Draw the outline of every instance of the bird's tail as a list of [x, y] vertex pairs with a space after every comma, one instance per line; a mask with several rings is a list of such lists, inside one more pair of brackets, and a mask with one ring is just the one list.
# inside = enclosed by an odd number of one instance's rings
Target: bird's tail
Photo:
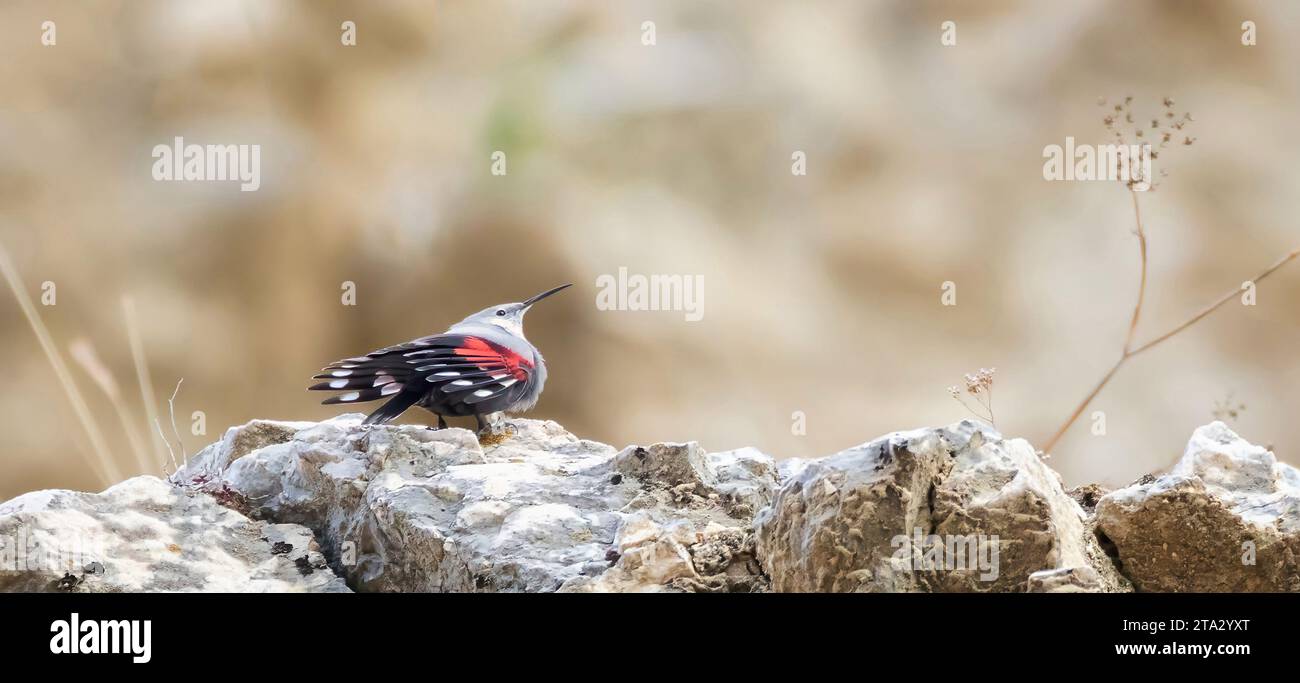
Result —
[[395, 418], [417, 402], [421, 396], [420, 392], [410, 391], [401, 391], [379, 408], [367, 416], [362, 423], [368, 425], [385, 423]]

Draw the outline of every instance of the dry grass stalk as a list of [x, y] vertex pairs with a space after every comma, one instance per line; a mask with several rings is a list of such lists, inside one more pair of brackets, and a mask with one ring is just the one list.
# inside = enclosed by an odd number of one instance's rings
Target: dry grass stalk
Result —
[[40, 317], [6, 249], [0, 244], [0, 269], [52, 367], [59, 382], [67, 395], [75, 413], [89, 440], [95, 458], [87, 458], [88, 463], [102, 484], [121, 481], [122, 475], [102, 434], [57, 347]]
[[78, 364], [109, 399], [115, 411], [122, 429], [135, 455], [140, 473], [149, 473], [152, 469], [145, 454], [146, 446], [134, 419], [122, 398], [119, 388], [109, 369], [103, 363], [89, 340], [78, 338], [69, 345], [69, 352], [73, 360]]
[[[122, 296], [123, 313], [136, 374], [148, 423], [158, 424], [159, 419], [157, 405], [137, 320], [134, 302], [130, 297]], [[157, 462], [163, 462], [163, 452], [157, 443], [151, 440], [150, 447]], [[170, 449], [164, 436], [162, 443]]]

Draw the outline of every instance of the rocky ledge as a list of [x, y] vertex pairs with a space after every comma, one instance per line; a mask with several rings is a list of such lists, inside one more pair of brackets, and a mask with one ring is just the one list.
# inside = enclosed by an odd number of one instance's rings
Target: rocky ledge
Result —
[[1216, 422], [1196, 430], [1184, 456], [1169, 473], [1108, 493], [1093, 485], [1068, 491], [1031, 445], [974, 422], [890, 434], [824, 459], [779, 462], [751, 448], [710, 454], [695, 442], [614, 447], [574, 437], [553, 421], [507, 420], [483, 439], [461, 428], [433, 431], [417, 426], [363, 427], [351, 413], [320, 423], [257, 420], [229, 430], [167, 480], [137, 476], [96, 495], [55, 490], [30, 493], [0, 505], [0, 590], [177, 591], [591, 591], [1076, 592], [1239, 590], [1300, 590], [1300, 473]]

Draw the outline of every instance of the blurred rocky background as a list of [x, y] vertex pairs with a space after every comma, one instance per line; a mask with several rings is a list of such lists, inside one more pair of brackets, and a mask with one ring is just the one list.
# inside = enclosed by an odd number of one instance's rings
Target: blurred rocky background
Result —
[[[1139, 340], [1151, 338], [1257, 272], [1300, 241], [1293, 211], [1300, 188], [1300, 5], [1287, 2], [695, 2], [35, 2], [8, 1], [0, 11], [0, 238], [33, 296], [53, 281], [58, 304], [36, 308], [69, 365], [121, 473], [163, 469], [166, 453], [142, 403], [121, 298], [132, 298], [156, 408], [167, 423], [166, 399], [183, 376], [175, 416], [189, 454], [250, 418], [317, 420], [337, 413], [303, 388], [324, 363], [439, 330], [477, 309], [571, 281], [577, 286], [532, 311], [528, 335], [546, 353], [552, 375], [534, 417], [559, 419], [573, 433], [617, 445], [694, 438], [713, 451], [753, 445], [779, 458], [824, 455], [897, 429], [946, 424], [966, 416], [945, 390], [979, 367], [997, 367], [993, 402], [1000, 431], [1042, 444], [1119, 354], [1134, 299], [1138, 264], [1130, 200], [1120, 183], [1043, 181], [1043, 147], [1066, 141], [1107, 142], [1097, 99], [1133, 96], [1135, 111], [1157, 114], [1166, 95], [1195, 116], [1195, 145], [1156, 161], [1170, 176], [1142, 201], [1151, 247], [1150, 287]], [[1095, 480], [1114, 486], [1174, 463], [1188, 434], [1227, 405], [1234, 430], [1295, 464], [1300, 396], [1300, 270], [1293, 264], [1260, 285], [1257, 307], [1232, 305], [1126, 366], [1090, 409], [1106, 412], [1106, 436], [1093, 436], [1085, 414], [1050, 460], [1071, 485]], [[13, 295], [0, 295], [0, 338], [6, 361], [0, 404], [0, 500], [37, 487], [103, 488], [92, 447]], [[198, 144], [261, 144], [261, 190], [241, 193], [235, 184], [154, 182], [151, 150], [178, 135]], [[688, 323], [681, 312], [598, 311], [595, 278], [619, 271], [704, 276], [704, 320]], [[73, 350], [115, 379], [120, 398], [108, 399]], [[940, 23], [956, 21], [957, 45], [940, 46]], [[493, 151], [507, 152], [508, 176], [490, 174]], [[356, 22], [357, 45], [340, 45], [341, 22]], [[807, 176], [790, 174], [792, 152], [807, 153]], [[1244, 20], [1257, 23], [1258, 45], [1240, 44]], [[957, 306], [940, 305], [943, 282], [957, 283]], [[42, 21], [56, 22], [57, 45], [42, 46]], [[341, 305], [342, 282], [356, 283], [357, 306]], [[148, 443], [134, 449], [118, 414]], [[642, 45], [644, 21], [654, 21], [656, 45]], [[192, 413], [203, 411], [206, 434], [192, 434]]]

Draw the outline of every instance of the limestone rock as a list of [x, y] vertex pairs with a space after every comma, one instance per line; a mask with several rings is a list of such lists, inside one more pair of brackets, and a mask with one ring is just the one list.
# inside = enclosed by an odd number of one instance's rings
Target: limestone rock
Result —
[[1114, 546], [1122, 569], [1140, 591], [1300, 591], [1300, 470], [1278, 461], [1272, 452], [1243, 440], [1220, 421], [1196, 429], [1182, 458], [1169, 473], [1110, 493], [1098, 501], [1097, 527]]
[[1197, 429], [1181, 461], [1167, 474], [1112, 492], [1091, 484], [1068, 490], [1029, 444], [974, 421], [894, 433], [826, 458], [780, 462], [752, 448], [710, 454], [694, 442], [616, 448], [577, 438], [552, 421], [500, 420], [481, 436], [465, 430], [392, 425], [368, 427], [353, 413], [319, 423], [258, 420], [231, 429], [166, 481], [138, 476], [98, 494], [38, 490], [0, 505], [0, 590], [157, 591], [505, 591], [836, 592], [859, 591], [949, 592], [1300, 591], [1300, 472], [1216, 423]]
[[777, 484], [773, 459], [752, 449], [709, 454], [693, 442], [617, 449], [577, 438], [552, 421], [506, 420], [482, 446], [474, 433], [461, 429], [429, 430], [418, 425], [362, 427], [360, 415], [350, 413], [319, 424], [258, 421], [231, 430], [172, 477], [179, 486], [210, 493], [255, 518], [301, 524], [315, 531], [331, 564], [355, 589], [373, 591], [453, 591], [760, 590], [765, 587], [748, 538], [754, 510], [766, 504]]
[[1075, 570], [1088, 590], [1121, 591], [1129, 588], [1088, 528], [1085, 512], [1063, 489], [1057, 474], [1047, 467], [1025, 440], [1003, 438], [989, 426], [966, 421], [946, 428], [896, 432], [830, 457], [800, 463], [778, 490], [772, 505], [757, 515], [757, 553], [774, 590], [799, 592], [1026, 591], [1032, 574], [1046, 570]]
[[1101, 576], [1091, 567], [1083, 566], [1044, 570], [1030, 574], [1028, 581], [1027, 592], [1036, 593], [1060, 593], [1099, 592], [1103, 591]]
[[347, 592], [346, 584], [330, 571], [309, 530], [297, 525], [254, 522], [203, 494], [179, 489], [156, 477], [138, 476], [96, 494], [59, 490], [35, 491], [0, 504], [0, 591], [172, 592], [177, 591], [252, 592]]

